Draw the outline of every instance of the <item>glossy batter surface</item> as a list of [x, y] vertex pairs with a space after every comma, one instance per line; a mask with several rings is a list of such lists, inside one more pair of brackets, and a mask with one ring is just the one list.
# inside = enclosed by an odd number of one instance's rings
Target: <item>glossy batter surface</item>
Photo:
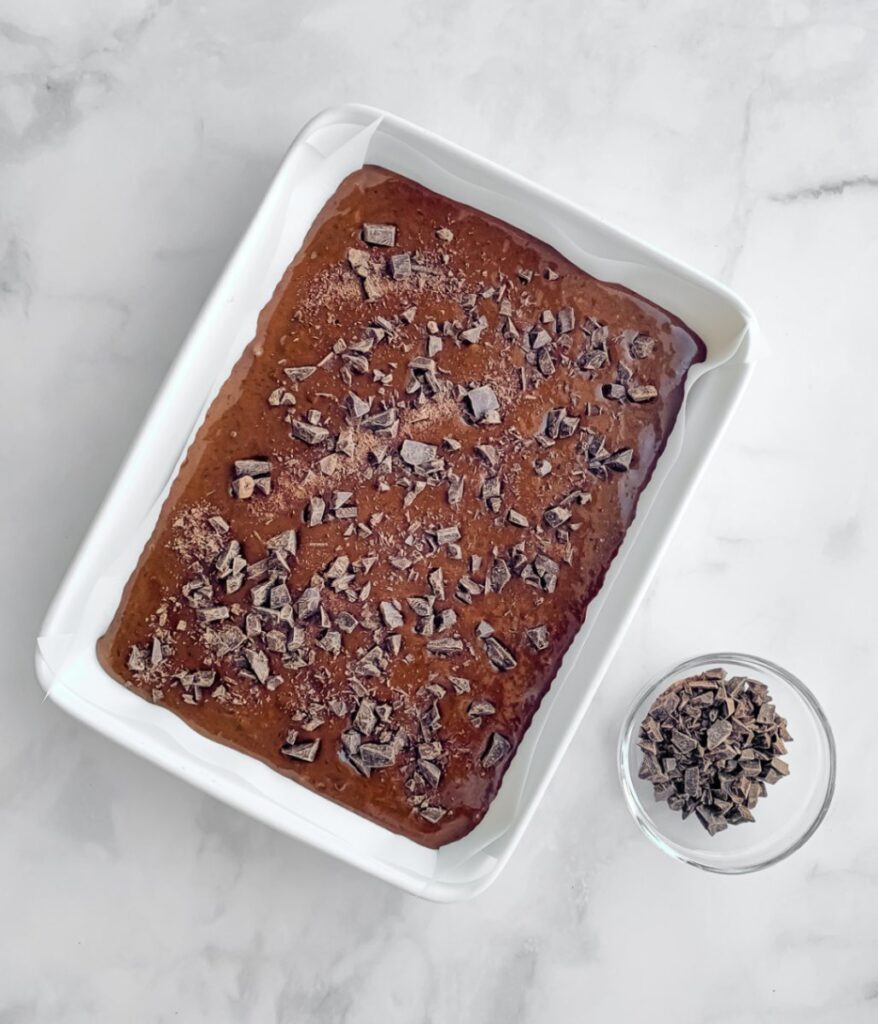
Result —
[[262, 760], [294, 780], [417, 842], [434, 848], [464, 836], [483, 817], [617, 550], [680, 408], [686, 371], [705, 356], [702, 341], [666, 312], [621, 287], [600, 283], [531, 236], [382, 169], [369, 166], [347, 178], [324, 208], [259, 320], [254, 338], [208, 412], [97, 653], [108, 672], [144, 698], [161, 704], [204, 734]]

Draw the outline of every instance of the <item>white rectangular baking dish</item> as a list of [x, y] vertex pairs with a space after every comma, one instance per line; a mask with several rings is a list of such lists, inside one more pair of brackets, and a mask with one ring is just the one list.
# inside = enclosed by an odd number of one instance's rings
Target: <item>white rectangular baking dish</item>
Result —
[[[324, 112], [303, 128], [287, 154], [258, 211], [191, 330], [115, 482], [49, 610], [37, 643], [36, 672], [50, 699], [83, 722], [216, 797], [266, 823], [412, 893], [435, 900], [452, 901], [474, 896], [495, 879], [515, 848], [578, 725], [652, 575], [675, 524], [748, 379], [757, 342], [755, 322], [746, 307], [727, 289], [533, 184], [392, 115], [364, 106], [344, 106]], [[202, 737], [175, 716], [127, 691], [101, 670], [94, 645], [107, 626], [190, 441], [214, 395], [255, 331], [256, 319], [320, 209], [344, 176], [364, 163], [376, 163], [420, 181], [423, 185], [500, 217], [542, 239], [594, 276], [630, 286], [674, 313], [702, 336], [708, 348], [708, 361], [690, 373], [683, 410], [604, 585], [508, 771], [499, 794], [484, 819], [469, 836], [438, 851], [427, 850], [321, 798], [251, 758]]]

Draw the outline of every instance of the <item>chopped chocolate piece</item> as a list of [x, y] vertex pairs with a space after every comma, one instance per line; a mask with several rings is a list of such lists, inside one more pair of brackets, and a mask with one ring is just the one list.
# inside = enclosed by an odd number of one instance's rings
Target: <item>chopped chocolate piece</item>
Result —
[[376, 729], [378, 722], [378, 718], [375, 710], [376, 706], [375, 701], [368, 697], [364, 697], [359, 704], [353, 720], [353, 725], [356, 730], [364, 736], [370, 736]]
[[639, 334], [629, 342], [629, 350], [632, 357], [636, 359], [642, 359], [647, 358], [652, 354], [655, 343], [653, 339], [647, 335], [643, 334]]
[[431, 823], [436, 825], [446, 815], [447, 810], [440, 806], [422, 804], [418, 809], [419, 815]]
[[316, 739], [299, 743], [287, 743], [281, 749], [281, 753], [287, 757], [303, 762], [312, 763], [316, 760], [321, 741]]
[[542, 459], [537, 459], [534, 463], [534, 469], [537, 475], [541, 477], [548, 475], [552, 469], [552, 465], [548, 460]]
[[289, 529], [270, 538], [266, 543], [266, 549], [269, 551], [276, 551], [295, 556], [297, 552], [297, 535], [295, 529]]
[[448, 227], [441, 227], [436, 229], [435, 233], [437, 238], [441, 241], [448, 242], [452, 241], [454, 237], [453, 233]]
[[466, 396], [473, 417], [476, 422], [482, 422], [488, 414], [499, 409], [499, 403], [493, 388], [488, 385], [482, 385], [467, 392]]
[[127, 665], [130, 670], [137, 673], [145, 671], [147, 667], [147, 661], [143, 651], [138, 646], [133, 646], [130, 650], [127, 661]]
[[556, 506], [546, 510], [543, 517], [546, 524], [551, 528], [555, 528], [568, 521], [571, 517], [571, 513], [566, 509], [561, 506]]
[[368, 223], [364, 223], [362, 227], [362, 235], [363, 239], [367, 244], [388, 247], [396, 244], [396, 227], [392, 225]]
[[602, 393], [605, 398], [613, 400], [623, 400], [626, 396], [626, 389], [624, 385], [616, 383], [611, 384], [606, 384], [602, 386]]
[[388, 261], [388, 266], [391, 276], [395, 280], [402, 280], [411, 276], [412, 268], [411, 257], [409, 253], [401, 253], [391, 255]]
[[529, 519], [514, 509], [509, 509], [507, 513], [507, 520], [514, 526], [525, 528], [529, 526]]
[[429, 585], [434, 595], [439, 598], [444, 600], [445, 596], [444, 577], [441, 567], [429, 571], [427, 577]]
[[506, 671], [516, 667], [517, 662], [512, 653], [494, 636], [489, 636], [484, 639], [484, 648], [489, 660], [495, 669], [499, 671]]
[[379, 605], [380, 613], [385, 625], [391, 629], [396, 629], [403, 625], [404, 619], [402, 613], [396, 605], [390, 601], [382, 601]]
[[269, 475], [271, 470], [270, 464], [267, 460], [247, 459], [242, 460], [236, 460], [234, 464], [234, 472], [236, 477], [247, 475], [255, 478]]
[[234, 497], [244, 500], [249, 499], [254, 494], [256, 482], [254, 478], [248, 475], [243, 475], [234, 480], [231, 486], [231, 490]]
[[490, 586], [490, 591], [499, 594], [511, 579], [512, 575], [506, 560], [494, 557], [488, 574], [487, 581]]
[[446, 656], [451, 656], [459, 654], [463, 652], [464, 646], [462, 640], [457, 637], [444, 637], [428, 641], [426, 646], [428, 651], [431, 655]]
[[270, 669], [267, 655], [263, 652], [255, 649], [245, 648], [243, 653], [251, 670], [260, 683], [264, 683], [270, 675]]
[[496, 707], [490, 700], [480, 699], [471, 702], [467, 710], [467, 714], [477, 725], [481, 725], [482, 718], [496, 714]]
[[639, 403], [647, 402], [655, 400], [658, 396], [658, 391], [654, 386], [648, 385], [642, 385], [638, 386], [629, 386], [627, 390], [627, 396], [632, 402]]
[[563, 307], [558, 311], [557, 322], [557, 329], [559, 334], [563, 334], [573, 332], [575, 325], [575, 313], [571, 307]]
[[492, 768], [508, 756], [512, 748], [510, 741], [504, 735], [495, 732], [490, 735], [486, 749], [482, 756], [481, 761], [482, 766], [486, 768]]
[[414, 467], [423, 466], [425, 463], [429, 463], [436, 459], [437, 447], [434, 445], [411, 440], [404, 440], [400, 450], [400, 456], [407, 465]]
[[407, 598], [407, 602], [416, 615], [423, 618], [432, 615], [433, 611], [433, 605], [435, 598], [431, 596], [427, 597], [419, 597], [415, 596]]
[[230, 614], [228, 606], [216, 606], [197, 609], [196, 614], [199, 621], [206, 623], [211, 623], [228, 619]]
[[306, 511], [306, 522], [308, 526], [313, 527], [322, 523], [326, 506], [325, 502], [322, 498], [315, 496], [309, 501]]
[[371, 415], [363, 420], [363, 426], [376, 431], [388, 430], [396, 424], [398, 418], [396, 408], [390, 408]]
[[378, 769], [390, 767], [395, 763], [398, 755], [397, 747], [389, 743], [362, 743], [359, 748], [359, 755], [364, 765], [371, 769]]
[[480, 341], [480, 337], [484, 327], [476, 325], [461, 332], [459, 336], [460, 340], [467, 344], [476, 344]]
[[318, 367], [311, 365], [310, 366], [284, 367], [284, 373], [289, 379], [295, 382], [301, 382], [313, 375]]
[[304, 620], [316, 614], [320, 606], [320, 593], [315, 587], [308, 587], [301, 594], [295, 605], [295, 613], [298, 620]]
[[626, 472], [630, 467], [633, 457], [633, 449], [621, 449], [610, 456], [604, 463], [605, 466], [618, 472]]
[[457, 525], [438, 529], [435, 532], [436, 543], [440, 546], [444, 546], [459, 540], [461, 536], [460, 529]]
[[294, 420], [291, 425], [293, 436], [311, 446], [317, 445], [325, 441], [329, 436], [329, 431], [322, 426], [314, 425], [304, 421]]
[[544, 624], [536, 627], [526, 630], [526, 638], [536, 651], [540, 651], [549, 647], [550, 643], [548, 629]]

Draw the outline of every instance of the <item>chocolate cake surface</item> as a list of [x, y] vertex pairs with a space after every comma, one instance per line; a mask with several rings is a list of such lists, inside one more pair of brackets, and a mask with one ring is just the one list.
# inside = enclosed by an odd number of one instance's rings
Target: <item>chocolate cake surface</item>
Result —
[[377, 166], [349, 175], [323, 209], [258, 320], [255, 336], [214, 400], [178, 474], [98, 652], [103, 668], [137, 694], [168, 709], [204, 735], [258, 758], [279, 772], [389, 829], [433, 848], [463, 837], [480, 821], [612, 562], [680, 409], [687, 370], [706, 355], [702, 341], [669, 313], [625, 288], [597, 281], [534, 237]]

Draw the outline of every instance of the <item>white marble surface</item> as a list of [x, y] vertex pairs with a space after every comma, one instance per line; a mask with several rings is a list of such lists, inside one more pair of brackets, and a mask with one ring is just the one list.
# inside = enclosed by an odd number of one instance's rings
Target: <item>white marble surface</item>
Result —
[[[431, 1022], [651, 1021], [672, 1024], [863, 1023], [878, 1020], [878, 819], [874, 794], [878, 703], [875, 578], [878, 573], [876, 442], [878, 224], [878, 4], [873, 0], [598, 2], [352, 2], [84, 0], [74, 3], [5, 0], [0, 7], [0, 421], [7, 463], [3, 476], [0, 761], [0, 1022], [207, 1021]], [[471, 904], [441, 907], [422, 903], [279, 836], [161, 773], [43, 704], [31, 670], [34, 639], [46, 607], [192, 319], [298, 127], [319, 108], [351, 98], [387, 107], [518, 170], [729, 282], [753, 305], [772, 347], [710, 468], [592, 709], [510, 867], [491, 890]], [[760, 875], [712, 878], [668, 860], [638, 835], [614, 778], [613, 745], [621, 715], [644, 677], [681, 658], [716, 647], [753, 651], [790, 666], [818, 692], [835, 726], [841, 759], [837, 800], [821, 832], [794, 858]]]

